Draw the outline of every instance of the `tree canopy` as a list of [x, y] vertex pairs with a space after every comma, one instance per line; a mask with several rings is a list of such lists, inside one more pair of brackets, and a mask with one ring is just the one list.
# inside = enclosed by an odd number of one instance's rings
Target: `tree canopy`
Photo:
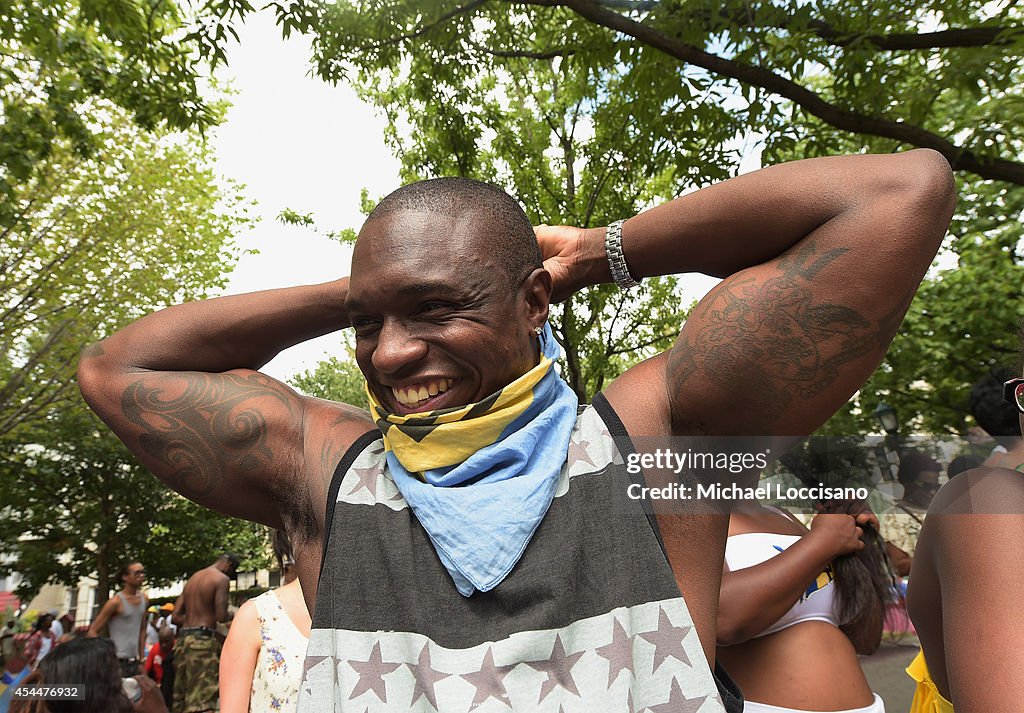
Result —
[[[471, 175], [501, 182], [524, 201], [533, 219], [601, 225], [661, 198], [733, 175], [744, 142], [758, 141], [764, 164], [827, 154], [929, 147], [940, 151], [958, 173], [961, 199], [946, 245], [914, 304], [882, 367], [825, 429], [834, 433], [876, 429], [871, 413], [882, 398], [896, 406], [909, 427], [934, 432], [960, 431], [965, 425], [967, 388], [994, 363], [1016, 360], [1016, 326], [1023, 312], [1015, 290], [1021, 279], [1020, 216], [1024, 205], [1023, 80], [1024, 26], [1021, 8], [1013, 2], [871, 2], [846, 0], [753, 2], [693, 0], [472, 0], [457, 3], [384, 0], [357, 3], [292, 2], [273, 3], [283, 30], [312, 34], [315, 70], [323, 79], [354, 82], [392, 119], [392, 146], [402, 155], [405, 179], [443, 174]], [[624, 175], [641, 176], [648, 186], [631, 205], [616, 188], [606, 203], [588, 202], [595, 185]], [[565, 329], [583, 339], [595, 336], [608, 314], [569, 304]], [[540, 78], [550, 71], [558, 76], [555, 84]], [[517, 112], [538, 119], [531, 127]], [[641, 354], [622, 354], [623, 364]], [[552, 176], [561, 182], [552, 195]]]
[[32, 178], [13, 191], [18, 217], [0, 232], [0, 307], [3, 325], [0, 355], [0, 551], [4, 570], [20, 573], [19, 592], [26, 597], [48, 582], [77, 586], [81, 577], [96, 578], [101, 596], [116, 584], [116, 572], [125, 557], [145, 562], [150, 584], [166, 584], [207, 565], [225, 548], [239, 551], [253, 568], [265, 562], [266, 528], [213, 514], [170, 491], [145, 470], [80, 399], [73, 373], [83, 347], [150, 311], [184, 300], [201, 298], [222, 287], [239, 253], [233, 234], [251, 223], [238, 187], [215, 176], [207, 148], [195, 135], [142, 130], [110, 106], [92, 153], [86, 158], [61, 139], [38, 165]]
[[201, 130], [220, 122], [221, 112], [217, 101], [211, 101], [203, 83], [211, 65], [223, 60], [231, 19], [253, 9], [245, 0], [217, 0], [192, 7], [167, 0], [0, 0], [0, 226], [6, 228], [18, 214], [15, 191], [21, 183], [31, 180], [39, 162], [48, 158], [59, 144], [65, 144], [81, 157], [90, 155], [104, 139], [103, 126], [95, 121], [95, 112], [104, 104], [115, 106], [144, 129]]
[[763, 133], [770, 148], [814, 138], [821, 123], [850, 136], [886, 138], [905, 146], [931, 147], [942, 152], [956, 169], [989, 179], [1024, 185], [1020, 117], [1024, 31], [1021, 8], [1014, 2], [949, 2], [830, 0], [824, 2], [720, 0], [469, 0], [463, 3], [411, 0], [373, 0], [356, 4], [296, 1], [273, 3], [284, 31], [297, 30], [313, 34], [316, 72], [333, 81], [378, 68], [415, 74], [429, 67], [439, 95], [453, 100], [477, 73], [498, 71], [511, 58], [543, 62], [559, 56], [579, 74], [622, 74], [645, 103], [697, 117], [706, 129], [721, 97], [739, 95], [728, 111], [738, 126]]
[[84, 158], [65, 142], [58, 142], [48, 158], [39, 164], [32, 179], [20, 184], [12, 195], [18, 217], [0, 231], [0, 366], [0, 441], [18, 442], [18, 428], [35, 419], [45, 419], [50, 411], [70, 399], [78, 399], [73, 377], [79, 353], [87, 345], [150, 311], [182, 301], [201, 298], [222, 287], [240, 252], [234, 243], [234, 234], [251, 223], [238, 186], [220, 179], [212, 168], [208, 147], [193, 134], [179, 135], [141, 130], [111, 106], [96, 131], [97, 145], [89, 158]]

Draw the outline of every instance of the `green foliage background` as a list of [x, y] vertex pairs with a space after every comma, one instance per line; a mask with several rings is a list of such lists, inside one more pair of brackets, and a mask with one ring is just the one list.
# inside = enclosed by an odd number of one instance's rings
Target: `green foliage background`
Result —
[[[402, 161], [402, 180], [461, 174], [501, 184], [521, 200], [533, 222], [597, 226], [736, 174], [747, 141], [761, 141], [764, 164], [828, 154], [933, 147], [956, 168], [961, 197], [949, 236], [882, 366], [822, 431], [849, 434], [877, 430], [870, 413], [882, 399], [898, 407], [906, 431], [957, 433], [966, 426], [968, 386], [994, 364], [1016, 362], [1022, 276], [1021, 214], [1024, 209], [1023, 10], [1013, 1], [701, 0], [363, 0], [356, 2], [280, 0], [269, 4], [284, 35], [304, 31], [312, 36], [314, 73], [325, 80], [350, 82], [391, 121], [386, 140]], [[224, 102], [208, 86], [211, 67], [226, 60], [238, 24], [256, 9], [244, 0], [211, 0], [188, 5], [168, 0], [0, 0], [0, 484], [3, 546], [30, 587], [47, 580], [74, 582], [102, 555], [106, 566], [136, 549], [157, 581], [203, 564], [227, 541], [255, 547], [261, 533], [236, 523], [224, 527], [146, 476], [78, 401], [72, 371], [80, 348], [145, 313], [182, 300], [203, 298], [221, 288], [240, 251], [232, 239], [250, 224], [240, 187], [216, 178], [202, 133], [223, 119]], [[627, 295], [603, 285], [572, 298], [553, 318], [565, 352], [563, 373], [584, 400], [630, 365], [671, 345], [688, 312], [673, 278], [663, 278]], [[291, 380], [306, 393], [362, 405], [361, 379], [351, 361], [339, 357]], [[309, 225], [313, 217], [293, 210], [282, 217]], [[110, 511], [110, 495], [122, 502], [121, 512]], [[352, 240], [351, 227], [331, 235]]]
[[[388, 140], [403, 162], [404, 180], [443, 174], [468, 175], [501, 183], [524, 202], [533, 220], [596, 226], [682, 192], [726, 177], [736, 172], [743, 141], [761, 140], [764, 164], [843, 152], [891, 152], [924, 145], [942, 152], [957, 171], [960, 199], [949, 237], [879, 371], [822, 432], [857, 433], [878, 430], [871, 412], [882, 399], [897, 407], [906, 432], [958, 433], [970, 422], [966, 406], [968, 387], [996, 363], [1016, 363], [1021, 304], [1021, 212], [1024, 208], [1023, 31], [1022, 9], [1014, 2], [930, 2], [685, 0], [530, 0], [449, 2], [409, 0], [326, 3], [299, 1], [273, 3], [283, 30], [311, 33], [316, 73], [327, 80], [353, 82], [392, 122]], [[600, 287], [566, 306], [559, 335], [568, 345], [569, 379], [583, 396], [632, 362], [668, 344], [686, 310], [653, 294], [637, 302], [638, 316], [653, 311], [655, 330], [625, 346], [596, 326], [609, 324], [615, 309], [610, 291]]]

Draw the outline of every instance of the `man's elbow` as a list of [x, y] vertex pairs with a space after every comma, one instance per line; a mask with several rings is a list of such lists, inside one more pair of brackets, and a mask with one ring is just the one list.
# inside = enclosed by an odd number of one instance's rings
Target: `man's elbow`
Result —
[[903, 176], [907, 190], [913, 199], [923, 210], [922, 218], [934, 220], [941, 233], [939, 239], [944, 235], [956, 203], [956, 184], [952, 169], [946, 158], [940, 152], [930, 149], [917, 149], [903, 154], [908, 164]]
[[109, 373], [101, 356], [102, 348], [99, 343], [88, 346], [81, 354], [77, 369], [77, 382], [84, 399], [92, 406], [102, 399], [105, 385], [109, 383]]
[[752, 638], [757, 632], [751, 633], [739, 618], [730, 615], [726, 612], [720, 611], [717, 619], [716, 636], [716, 645], [724, 647], [731, 646], [742, 643]]
[[934, 196], [939, 201], [948, 205], [951, 211], [956, 199], [956, 185], [952, 167], [944, 155], [933, 149], [923, 148], [907, 152], [906, 157], [914, 161], [915, 168], [913, 175], [916, 180], [923, 190]]

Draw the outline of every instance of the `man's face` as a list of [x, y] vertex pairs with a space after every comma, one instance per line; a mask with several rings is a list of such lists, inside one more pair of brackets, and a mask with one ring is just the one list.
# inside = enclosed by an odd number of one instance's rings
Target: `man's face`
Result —
[[127, 569], [127, 572], [123, 579], [125, 583], [129, 583], [140, 587], [144, 583], [145, 577], [145, 567], [140, 563], [136, 562], [131, 564]]
[[533, 367], [537, 361], [536, 340], [531, 339], [531, 330], [546, 319], [547, 301], [529, 288], [533, 280], [512, 286], [484, 245], [489, 236], [485, 218], [472, 211], [456, 218], [432, 213], [406, 211], [375, 219], [364, 226], [354, 251], [348, 298], [349, 315], [356, 334], [356, 359], [376, 398], [391, 412], [405, 414], [464, 405], [484, 399]]
[[918, 483], [923, 485], [926, 487], [932, 486], [937, 487], [940, 475], [940, 471], [936, 470], [924, 470], [919, 473], [917, 479]]

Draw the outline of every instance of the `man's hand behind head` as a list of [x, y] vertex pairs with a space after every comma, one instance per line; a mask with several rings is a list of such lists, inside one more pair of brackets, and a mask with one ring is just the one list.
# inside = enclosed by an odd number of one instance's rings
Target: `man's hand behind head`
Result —
[[564, 302], [581, 289], [601, 282], [600, 271], [602, 267], [607, 271], [607, 264], [604, 254], [603, 229], [588, 230], [576, 227], [563, 225], [557, 226], [539, 225], [534, 228], [544, 261], [543, 265], [552, 277], [552, 303]]

